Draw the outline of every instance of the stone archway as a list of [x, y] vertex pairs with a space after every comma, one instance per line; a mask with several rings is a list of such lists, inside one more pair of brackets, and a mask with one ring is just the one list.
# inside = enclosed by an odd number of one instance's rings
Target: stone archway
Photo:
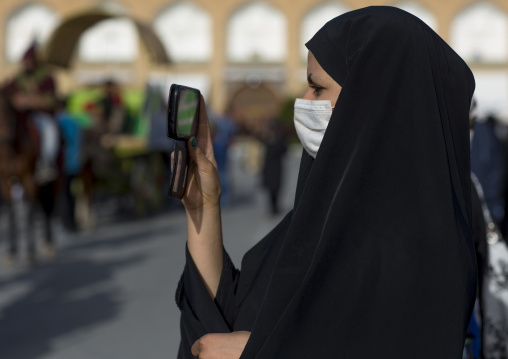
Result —
[[227, 112], [243, 130], [243, 135], [237, 144], [241, 147], [242, 162], [245, 170], [252, 174], [257, 174], [261, 171], [264, 155], [264, 147], [262, 140], [268, 128], [268, 123], [273, 117], [277, 116], [280, 104], [280, 100], [274, 85], [265, 84], [267, 83], [250, 85], [243, 83], [241, 84], [233, 85]]
[[139, 35], [141, 40], [149, 54], [152, 61], [159, 64], [168, 64], [169, 60], [161, 41], [151, 28], [151, 27], [131, 17], [125, 15], [114, 13], [105, 9], [93, 9], [88, 11], [82, 12], [69, 17], [63, 21], [53, 32], [44, 49], [45, 60], [50, 64], [64, 68], [69, 68], [79, 39], [85, 31], [102, 21], [110, 19], [127, 19], [132, 21]]
[[257, 137], [262, 136], [263, 130], [270, 119], [277, 115], [280, 103], [279, 97], [274, 89], [271, 85], [265, 84], [257, 86], [251, 86], [243, 84], [235, 86], [231, 94], [228, 109], [229, 114], [249, 133]]

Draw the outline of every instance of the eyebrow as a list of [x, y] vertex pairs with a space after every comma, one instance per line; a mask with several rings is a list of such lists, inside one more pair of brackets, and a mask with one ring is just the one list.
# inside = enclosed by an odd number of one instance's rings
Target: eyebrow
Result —
[[315, 84], [313, 80], [312, 79], [312, 75], [314, 74], [310, 73], [307, 75], [307, 82], [310, 84]]
[[317, 82], [318, 81], [317, 83], [313, 78], [312, 79], [313, 73], [309, 73], [307, 77], [307, 82], [311, 85], [315, 85], [319, 87], [323, 87], [323, 86], [319, 84], [319, 75], [318, 78]]

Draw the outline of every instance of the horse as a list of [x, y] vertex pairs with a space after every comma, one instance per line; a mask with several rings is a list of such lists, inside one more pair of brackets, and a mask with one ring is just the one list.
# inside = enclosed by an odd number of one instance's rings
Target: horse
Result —
[[51, 219], [54, 212], [57, 192], [60, 175], [42, 182], [38, 173], [38, 166], [40, 162], [41, 134], [31, 116], [17, 116], [14, 108], [8, 96], [4, 93], [0, 93], [0, 193], [8, 206], [9, 215], [8, 250], [6, 257], [7, 264], [13, 264], [17, 258], [19, 233], [17, 223], [19, 219], [15, 204], [23, 203], [23, 196], [27, 205], [26, 224], [27, 256], [29, 264], [33, 265], [36, 261], [36, 250], [34, 220], [37, 209], [42, 208], [44, 228], [44, 239], [43, 250], [48, 257], [54, 256], [54, 250]]

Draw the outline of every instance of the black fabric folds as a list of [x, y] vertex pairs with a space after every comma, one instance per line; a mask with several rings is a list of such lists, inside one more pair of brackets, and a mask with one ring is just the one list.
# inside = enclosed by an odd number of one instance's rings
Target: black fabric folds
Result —
[[305, 183], [299, 194], [291, 223], [285, 237], [261, 308], [242, 358], [339, 358], [344, 359], [391, 358], [461, 358], [465, 334], [476, 291], [476, 265], [471, 230], [471, 203], [468, 114], [474, 87], [474, 79], [467, 65], [439, 36], [417, 18], [399, 9], [388, 7], [368, 7], [339, 16], [325, 25], [307, 45], [325, 71], [343, 87], [322, 143], [312, 166], [306, 166]]
[[461, 359], [465, 335], [476, 292], [476, 261], [472, 236], [470, 171], [469, 164], [469, 108], [474, 86], [474, 79], [467, 65], [441, 38], [417, 18], [399, 9], [388, 7], [369, 7], [344, 14], [327, 23], [307, 45], [325, 71], [343, 87], [315, 161], [303, 153], [294, 210], [277, 228], [245, 255], [237, 282], [221, 283], [220, 297], [235, 302], [234, 316], [227, 325], [234, 330], [248, 330], [252, 332], [241, 359], [317, 358], [364, 359], [379, 358], [402, 359]]

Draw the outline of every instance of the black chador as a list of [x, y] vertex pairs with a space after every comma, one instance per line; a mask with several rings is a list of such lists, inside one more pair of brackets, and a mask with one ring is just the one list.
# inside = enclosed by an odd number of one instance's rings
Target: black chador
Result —
[[399, 9], [388, 7], [370, 7], [347, 13], [328, 22], [307, 44], [321, 66], [342, 88], [316, 159], [303, 152], [294, 207], [277, 227], [245, 255], [240, 270], [236, 270], [226, 254], [216, 300], [212, 300], [189, 254], [177, 295], [177, 302], [182, 311], [180, 358], [193, 358], [189, 347], [205, 333], [245, 330], [252, 332], [241, 359], [323, 358], [358, 359], [460, 359], [477, 284], [475, 257], [471, 229], [471, 203], [468, 113], [475, 84], [471, 71], [459, 56], [433, 31], [419, 19]]

